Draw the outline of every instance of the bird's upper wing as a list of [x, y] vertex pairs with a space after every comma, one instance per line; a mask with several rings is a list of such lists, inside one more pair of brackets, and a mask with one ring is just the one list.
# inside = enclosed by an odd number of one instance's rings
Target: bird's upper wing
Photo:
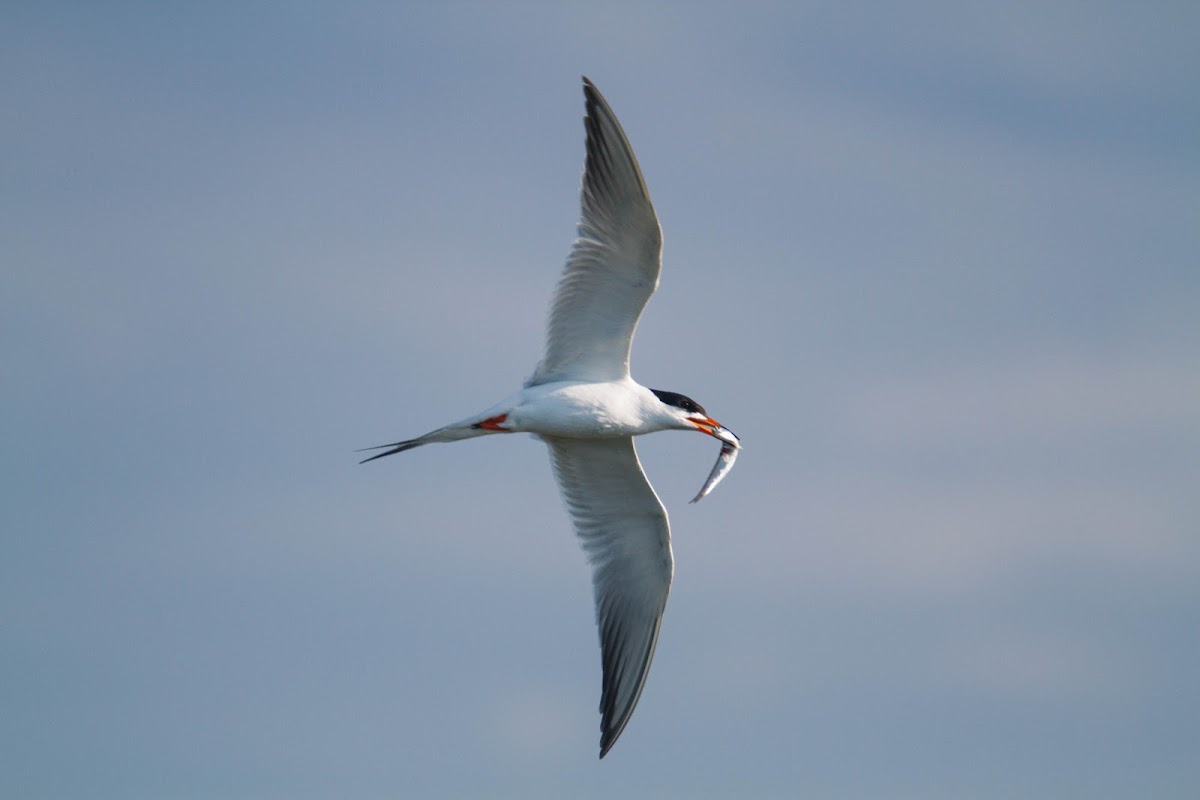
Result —
[[614, 113], [590, 81], [585, 76], [587, 150], [581, 190], [582, 213], [575, 242], [559, 284], [549, 314], [545, 353], [527, 386], [561, 380], [608, 381], [628, 377], [631, 341], [643, 308], [659, 283], [662, 241], [661, 230], [634, 153]]
[[652, 659], [674, 568], [667, 514], [640, 467], [632, 437], [612, 439], [570, 439], [546, 436], [558, 485], [593, 569], [593, 585], [602, 654], [601, 757], [612, 747], [627, 723], [641, 694]]

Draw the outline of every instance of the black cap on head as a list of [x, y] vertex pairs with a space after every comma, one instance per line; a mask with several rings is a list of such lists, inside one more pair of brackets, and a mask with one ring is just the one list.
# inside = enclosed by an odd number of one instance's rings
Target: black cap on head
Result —
[[650, 390], [662, 403], [676, 407], [688, 412], [708, 416], [703, 407], [687, 396], [674, 392], [650, 389]]

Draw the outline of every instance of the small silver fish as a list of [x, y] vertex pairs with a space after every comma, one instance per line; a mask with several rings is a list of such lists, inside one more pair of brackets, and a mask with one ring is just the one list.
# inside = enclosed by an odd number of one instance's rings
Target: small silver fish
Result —
[[735, 462], [740, 446], [738, 437], [727, 429], [721, 428], [718, 432], [718, 437], [723, 443], [717, 461], [703, 486], [695, 498], [689, 502], [694, 503], [705, 497], [731, 470]]

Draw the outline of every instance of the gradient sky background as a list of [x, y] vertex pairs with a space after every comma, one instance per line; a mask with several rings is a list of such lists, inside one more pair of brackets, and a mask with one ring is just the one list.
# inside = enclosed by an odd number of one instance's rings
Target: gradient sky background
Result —
[[[113, 4], [7, 3], [0, 15], [0, 443], [0, 795], [15, 798], [555, 798], [1176, 798], [1200, 796], [1200, 54], [1200, 7], [1193, 3], [812, 4], [564, 3]], [[543, 446], [525, 437], [494, 437], [357, 466], [353, 449], [418, 434], [484, 408], [519, 386], [539, 356], [545, 307], [574, 234], [584, 142], [579, 74], [593, 78], [619, 115], [640, 158], [666, 234], [664, 277], [635, 343], [634, 377], [696, 398], [746, 442], [737, 469], [707, 501], [689, 506], [718, 452], [706, 437], [663, 434], [638, 443], [647, 471], [672, 515], [677, 569], [654, 667], [637, 713], [609, 758], [597, 762], [599, 661], [587, 568], [562, 511]]]

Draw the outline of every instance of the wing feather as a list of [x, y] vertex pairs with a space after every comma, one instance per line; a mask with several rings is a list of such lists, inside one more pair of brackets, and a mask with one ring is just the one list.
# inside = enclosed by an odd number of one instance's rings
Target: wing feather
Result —
[[634, 153], [614, 113], [594, 85], [585, 77], [587, 154], [581, 189], [581, 217], [575, 242], [556, 291], [548, 319], [545, 353], [527, 386], [562, 380], [610, 381], [629, 376], [629, 356], [633, 336], [644, 307], [658, 285], [661, 262], [662, 237], [659, 223]]
[[627, 724], [641, 694], [652, 660], [673, 573], [673, 562], [666, 511], [642, 471], [632, 438], [600, 439], [570, 439], [545, 436], [561, 493], [593, 570], [593, 587], [602, 655], [601, 758], [611, 748]]

